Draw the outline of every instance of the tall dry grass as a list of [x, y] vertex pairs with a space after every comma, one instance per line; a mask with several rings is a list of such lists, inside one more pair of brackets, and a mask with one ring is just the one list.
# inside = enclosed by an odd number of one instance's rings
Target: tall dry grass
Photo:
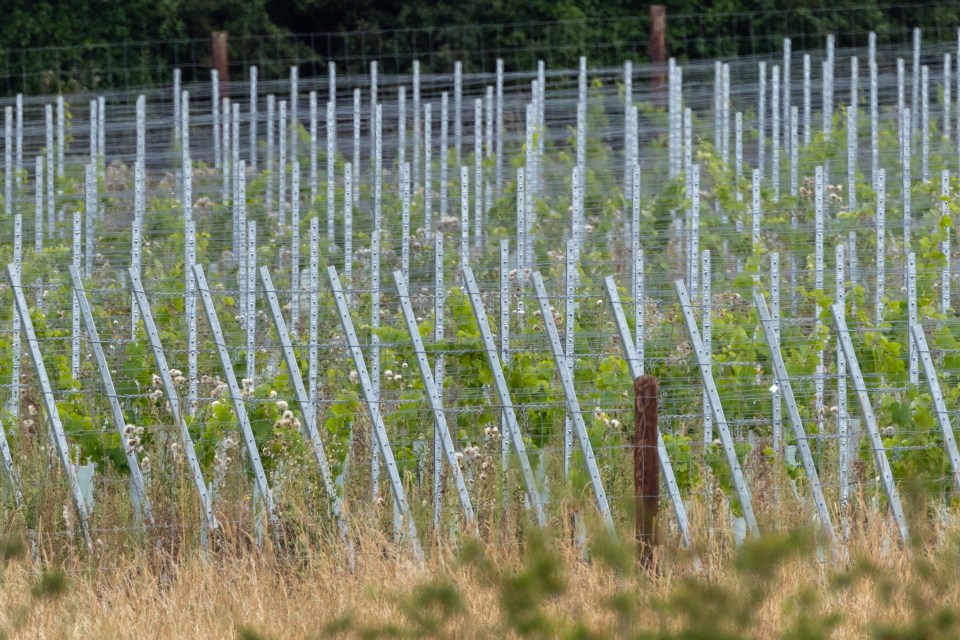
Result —
[[658, 551], [656, 572], [640, 570], [632, 545], [616, 543], [594, 530], [586, 553], [567, 542], [569, 531], [541, 535], [528, 529], [517, 544], [464, 539], [456, 548], [429, 548], [423, 565], [416, 561], [407, 548], [372, 532], [358, 537], [355, 573], [351, 573], [342, 548], [326, 544], [308, 553], [266, 548], [257, 551], [243, 531], [227, 531], [218, 550], [205, 555], [193, 550], [173, 552], [155, 547], [113, 554], [106, 549], [60, 557], [56, 563], [34, 562], [21, 538], [8, 534], [1, 549], [0, 632], [10, 638], [149, 638], [491, 637], [644, 638], [947, 638], [960, 636], [960, 539], [932, 512], [913, 517], [916, 543], [905, 549], [896, 544], [885, 514], [876, 511], [863, 518], [845, 547], [847, 558], [835, 563], [813, 529], [793, 526], [735, 548], [725, 534], [699, 540], [693, 553], [663, 545]]
[[[140, 532], [134, 527], [125, 485], [118, 481], [101, 491], [93, 517], [95, 545], [91, 553], [79, 541], [63, 482], [39, 483], [21, 513], [7, 512], [0, 522], [0, 638], [424, 638], [623, 638], [677, 639], [960, 638], [960, 539], [956, 509], [906, 484], [902, 487], [912, 538], [906, 548], [900, 545], [876, 483], [860, 482], [837, 559], [811, 520], [812, 510], [802, 485], [795, 486], [761, 464], [748, 465], [763, 538], [737, 547], [731, 527], [731, 504], [707, 473], [702, 490], [689, 497], [688, 512], [695, 548], [681, 549], [667, 504], [661, 511], [660, 540], [652, 572], [639, 567], [633, 540], [632, 473], [617, 474], [611, 493], [620, 542], [610, 540], [592, 509], [589, 491], [575, 492], [554, 481], [546, 531], [539, 533], [524, 508], [522, 490], [505, 496], [503, 479], [476, 486], [479, 525], [476, 538], [464, 533], [451, 495], [440, 535], [431, 540], [428, 495], [413, 500], [427, 559], [419, 564], [407, 543], [393, 541], [391, 502], [372, 504], [361, 482], [348, 483], [347, 504], [357, 555], [353, 571], [313, 482], [291, 476], [278, 499], [283, 527], [277, 548], [267, 528], [258, 547], [248, 478], [240, 472], [223, 486], [217, 504], [222, 529], [206, 554], [197, 548], [197, 507], [181, 470], [158, 478], [152, 496], [159, 525]], [[585, 517], [588, 543], [582, 549], [571, 515], [575, 510]], [[43, 456], [36, 456], [35, 477], [43, 473]]]

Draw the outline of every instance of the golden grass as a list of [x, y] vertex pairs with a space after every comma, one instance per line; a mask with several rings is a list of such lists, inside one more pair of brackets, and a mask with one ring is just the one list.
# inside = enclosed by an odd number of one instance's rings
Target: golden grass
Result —
[[[446, 529], [457, 521], [455, 510], [446, 512], [443, 540], [431, 540], [428, 518], [418, 522], [427, 560], [420, 565], [407, 544], [391, 541], [392, 508], [388, 500], [378, 507], [357, 497], [350, 512], [357, 553], [354, 572], [330, 522], [317, 506], [297, 498], [283, 501], [283, 548], [274, 548], [267, 534], [260, 550], [252, 540], [253, 508], [245, 478], [225, 487], [217, 510], [223, 529], [209, 554], [196, 549], [198, 515], [188, 490], [171, 481], [156, 490], [159, 527], [140, 536], [132, 527], [123, 485], [102, 494], [95, 512], [95, 550], [88, 553], [64, 521], [71, 509], [62, 483], [49, 483], [34, 500], [30, 518], [19, 514], [0, 522], [0, 638], [285, 638], [362, 637], [755, 639], [875, 638], [960, 638], [960, 523], [955, 510], [903, 484], [913, 540], [907, 549], [901, 548], [877, 487], [862, 482], [852, 507], [843, 559], [836, 561], [812, 528], [810, 502], [758, 466], [751, 479], [763, 538], [737, 548], [730, 530], [729, 505], [722, 492], [702, 490], [689, 497], [688, 510], [695, 551], [682, 551], [665, 502], [655, 572], [640, 570], [630, 536], [633, 500], [624, 490], [614, 495], [621, 542], [609, 541], [591, 508], [587, 507], [588, 549], [577, 548], [569, 510], [590, 504], [590, 494], [574, 495], [556, 483], [545, 535], [529, 523], [518, 491], [503, 509], [501, 484], [478, 487], [479, 540]], [[40, 534], [35, 562], [19, 537], [26, 521]], [[301, 486], [292, 484], [283, 495], [307, 495]]]
[[342, 549], [333, 546], [294, 558], [268, 548], [255, 553], [248, 544], [227, 543], [209, 556], [186, 550], [181, 558], [152, 549], [91, 557], [81, 552], [44, 571], [8, 538], [0, 587], [0, 632], [14, 638], [247, 638], [376, 637], [482, 637], [813, 638], [948, 638], [960, 633], [955, 611], [960, 603], [960, 540], [930, 525], [927, 542], [908, 551], [889, 540], [889, 523], [881, 513], [874, 513], [848, 544], [849, 559], [836, 565], [820, 555], [816, 538], [804, 529], [768, 535], [735, 551], [725, 535], [699, 545], [700, 567], [695, 566], [690, 554], [667, 546], [660, 549], [656, 574], [637, 570], [632, 548], [594, 533], [587, 562], [574, 546], [531, 534], [519, 545], [496, 545], [467, 540], [457, 549], [430, 549], [422, 566], [405, 548], [373, 533], [358, 539], [356, 571], [351, 575]]

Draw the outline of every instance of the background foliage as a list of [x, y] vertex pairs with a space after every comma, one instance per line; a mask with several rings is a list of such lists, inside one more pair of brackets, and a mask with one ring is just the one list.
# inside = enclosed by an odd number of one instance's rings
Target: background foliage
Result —
[[[530, 68], [541, 58], [551, 67], [574, 67], [579, 55], [589, 55], [592, 66], [618, 65], [625, 59], [646, 61], [649, 5], [619, 0], [533, 0], [521, 3], [498, 0], [431, 1], [367, 0], [78, 0], [26, 2], [21, 0], [11, 3], [0, 25], [0, 82], [5, 81], [7, 92], [42, 92], [167, 84], [170, 66], [181, 66], [186, 81], [208, 77], [211, 31], [228, 30], [233, 77], [240, 78], [248, 64], [259, 64], [262, 78], [281, 77], [290, 64], [307, 65], [304, 74], [323, 75], [328, 60], [335, 60], [343, 72], [357, 72], [379, 59], [384, 73], [408, 72], [412, 59], [420, 59], [426, 71], [448, 72], [454, 60], [463, 60], [467, 69], [491, 69], [497, 56], [508, 59], [512, 68]], [[894, 5], [846, 0], [831, 3], [775, 0], [682, 0], [668, 5], [668, 52], [680, 59], [772, 53], [780, 50], [784, 35], [794, 38], [794, 49], [820, 47], [825, 33], [835, 33], [838, 46], [865, 46], [868, 31], [876, 31], [879, 45], [909, 42], [913, 26], [922, 28], [927, 42], [955, 42], [954, 27], [960, 23], [960, 4], [947, 2], [902, 1]]]

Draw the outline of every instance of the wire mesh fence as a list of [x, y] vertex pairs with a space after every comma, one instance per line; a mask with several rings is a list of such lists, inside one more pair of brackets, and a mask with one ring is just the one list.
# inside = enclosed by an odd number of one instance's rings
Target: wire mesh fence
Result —
[[[329, 62], [336, 62], [343, 74], [362, 74], [376, 61], [384, 74], [409, 74], [415, 60], [425, 73], [448, 73], [458, 60], [468, 72], [492, 71], [497, 59], [504, 59], [515, 69], [533, 69], [541, 59], [552, 69], [574, 68], [580, 56], [587, 56], [593, 66], [617, 66], [624, 60], [648, 61], [649, 15], [643, 11], [627, 16], [588, 16], [569, 20], [350, 31], [283, 34], [229, 34], [229, 76], [244, 77], [249, 66], [257, 66], [264, 78], [283, 77], [290, 66], [300, 66], [305, 77], [321, 77]], [[949, 44], [953, 39], [952, 26], [959, 17], [955, 5], [945, 2], [921, 2], [906, 4], [869, 4], [774, 11], [769, 9], [737, 12], [668, 13], [666, 40], [668, 54], [682, 61], [774, 54], [780, 50], [783, 38], [791, 38], [797, 51], [820, 49], [827, 34], [833, 34], [839, 47], [865, 47], [872, 32], [881, 46], [910, 44], [913, 27], [921, 28], [926, 44]], [[186, 38], [164, 40], [0, 50], [0, 81], [6, 93], [45, 94], [163, 86], [169, 83], [169, 68], [179, 68], [185, 81], [206, 81], [211, 67], [211, 38]]]
[[632, 379], [643, 371], [659, 379], [661, 455], [674, 538], [689, 544], [689, 534], [742, 536], [778, 526], [786, 510], [849, 532], [853, 511], [885, 505], [906, 537], [898, 486], [917, 479], [943, 504], [956, 484], [959, 463], [949, 421], [957, 407], [954, 212], [957, 206], [958, 31], [924, 35], [825, 38], [820, 49], [801, 39], [727, 61], [614, 66], [490, 65], [492, 72], [437, 72], [425, 63], [412, 72], [373, 64], [362, 76], [332, 64], [222, 83], [190, 78], [182, 67], [158, 87], [0, 100], [5, 110], [3, 255], [8, 267], [0, 344], [6, 477], [22, 526], [38, 535], [98, 537], [150, 530], [169, 544], [206, 539], [219, 526], [249, 527], [257, 538], [295, 527], [348, 542], [350, 522], [364, 514], [417, 548], [431, 536], [565, 521], [570, 509], [596, 525], [626, 531], [632, 517]]

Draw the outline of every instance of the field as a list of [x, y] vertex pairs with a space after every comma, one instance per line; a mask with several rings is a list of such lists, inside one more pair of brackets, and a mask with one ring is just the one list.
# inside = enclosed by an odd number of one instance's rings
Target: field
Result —
[[[959, 325], [954, 307], [960, 116], [956, 45], [920, 41], [911, 49], [872, 42], [868, 50], [784, 50], [784, 57], [602, 69], [462, 70], [441, 74], [345, 76], [262, 78], [251, 68], [242, 82], [182, 83], [178, 70], [164, 89], [7, 99], [0, 257], [7, 266], [0, 343], [3, 574], [0, 578], [0, 632], [13, 636], [299, 637], [324, 635], [617, 637], [953, 637], [960, 565], [955, 493], [960, 487], [960, 460], [952, 426], [960, 400]], [[651, 570], [636, 565], [632, 380], [643, 373], [659, 379], [659, 542]]]
[[715, 541], [696, 548], [703, 565], [694, 569], [691, 554], [663, 550], [655, 574], [638, 569], [633, 546], [607, 543], [602, 534], [591, 543], [589, 563], [560, 540], [533, 534], [520, 548], [463, 538], [457, 548], [436, 552], [423, 565], [407, 555], [391, 553], [392, 541], [368, 535], [357, 558], [359, 570], [351, 575], [341, 555], [321, 552], [295, 559], [266, 550], [251, 554], [246, 540], [215, 555], [173, 557], [146, 549], [128, 553], [78, 557], [38, 573], [24, 548], [5, 542], [0, 621], [9, 637], [225, 637], [250, 638], [396, 637], [745, 638], [956, 638], [960, 551], [955, 534], [936, 530], [943, 543], [918, 545], [912, 552], [882, 548], [890, 541], [882, 523], [851, 543], [849, 561], [835, 566], [817, 559], [817, 538], [801, 524], [789, 534], [771, 534], [736, 549]]

